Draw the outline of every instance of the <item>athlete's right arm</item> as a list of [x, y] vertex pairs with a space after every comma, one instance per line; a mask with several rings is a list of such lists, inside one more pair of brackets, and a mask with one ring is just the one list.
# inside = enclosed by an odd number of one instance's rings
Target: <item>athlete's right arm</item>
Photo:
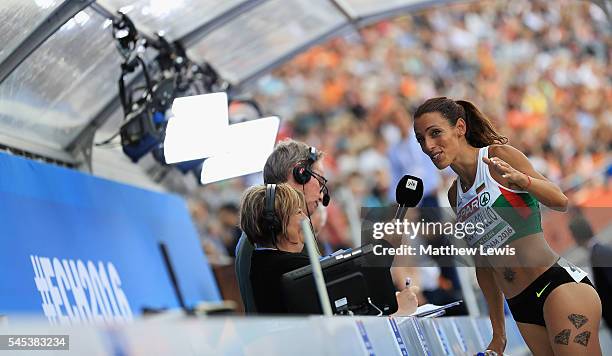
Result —
[[495, 351], [500, 355], [502, 355], [506, 345], [505, 319], [503, 301], [503, 294], [496, 281], [494, 275], [493, 267], [476, 267], [476, 274], [479, 285], [483, 293], [489, 309], [489, 317], [491, 322], [493, 333], [492, 341], [490, 343], [487, 349]]
[[[505, 319], [503, 305], [503, 294], [500, 289], [495, 280], [492, 267], [476, 267], [477, 280], [486, 300], [489, 310], [489, 316], [492, 324], [493, 336], [492, 340], [487, 348], [496, 352], [502, 356], [506, 344]], [[458, 186], [457, 188], [458, 177], [448, 190], [448, 199], [452, 208], [456, 212], [457, 208], [456, 201]], [[486, 264], [486, 260], [482, 259], [477, 264], [477, 266], [482, 266]]]

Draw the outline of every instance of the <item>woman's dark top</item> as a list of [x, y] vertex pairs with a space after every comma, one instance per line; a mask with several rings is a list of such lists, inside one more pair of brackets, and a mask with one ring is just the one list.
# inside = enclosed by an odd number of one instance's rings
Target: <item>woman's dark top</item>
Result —
[[287, 272], [306, 266], [310, 264], [309, 258], [306, 254], [300, 253], [294, 253], [269, 249], [255, 249], [252, 254], [250, 276], [256, 308], [258, 313], [266, 314], [281, 313], [288, 313], [287, 308], [284, 302], [282, 293], [281, 282], [282, 275]]

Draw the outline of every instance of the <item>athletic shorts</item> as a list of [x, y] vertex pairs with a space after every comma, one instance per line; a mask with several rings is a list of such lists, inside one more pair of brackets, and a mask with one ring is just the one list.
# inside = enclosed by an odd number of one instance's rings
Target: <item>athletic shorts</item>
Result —
[[544, 304], [549, 294], [556, 288], [561, 285], [572, 282], [577, 283], [584, 283], [593, 286], [587, 275], [584, 271], [562, 258], [561, 258], [520, 293], [516, 296], [507, 300], [508, 305], [516, 322], [546, 326], [543, 313]]

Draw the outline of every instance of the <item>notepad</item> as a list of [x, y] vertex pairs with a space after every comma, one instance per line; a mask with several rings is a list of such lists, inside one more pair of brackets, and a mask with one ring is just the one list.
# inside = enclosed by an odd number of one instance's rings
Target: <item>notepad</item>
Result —
[[438, 313], [440, 313], [447, 309], [458, 305], [462, 303], [462, 299], [445, 305], [426, 304], [419, 307], [417, 309], [411, 316], [420, 317], [430, 317], [442, 315]]

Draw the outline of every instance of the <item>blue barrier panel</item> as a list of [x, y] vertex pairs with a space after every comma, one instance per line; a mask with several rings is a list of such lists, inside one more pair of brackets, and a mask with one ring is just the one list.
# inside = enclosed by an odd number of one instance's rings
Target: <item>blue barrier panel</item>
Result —
[[453, 355], [449, 341], [444, 332], [438, 323], [437, 324], [433, 318], [423, 318], [418, 320], [424, 329], [428, 344], [434, 355], [445, 355], [449, 356]]
[[387, 317], [373, 317], [375, 316], [368, 317], [365, 316], [359, 317], [359, 321], [362, 322], [367, 336], [372, 345], [373, 349], [375, 355], [406, 355], [405, 351], [406, 351], [405, 347], [400, 347], [393, 329], [392, 325]]
[[407, 346], [409, 355], [426, 355], [430, 356], [433, 355], [431, 349], [427, 343], [427, 340], [422, 326], [415, 317], [406, 317], [404, 318], [395, 318], [400, 332]]
[[465, 343], [467, 347], [468, 353], [473, 354], [483, 351], [486, 346], [479, 331], [475, 325], [474, 319], [466, 316], [467, 317], [452, 317], [452, 318], [456, 325], [457, 329]]
[[402, 356], [408, 356], [409, 354], [408, 350], [408, 346], [406, 342], [401, 334], [399, 330], [399, 327], [396, 321], [391, 316], [388, 320], [392, 331], [396, 341], [396, 344]]
[[76, 171], [0, 153], [0, 268], [2, 279], [0, 286], [0, 314], [13, 315], [23, 313], [45, 315], [51, 323], [66, 323], [79, 320], [112, 322], [130, 320], [133, 315], [139, 315], [143, 307], [161, 308], [178, 306], [159, 248], [158, 242], [166, 243], [186, 303], [191, 306], [199, 301], [218, 301], [220, 297], [213, 275], [199, 244], [197, 235], [183, 200], [179, 196], [148, 191], [87, 175]]
[[434, 319], [434, 322], [437, 323], [444, 332], [450, 346], [452, 353], [456, 355], [464, 355], [468, 354], [468, 348], [466, 343], [458, 329], [456, 323], [450, 318], [445, 317], [441, 318]]
[[374, 348], [374, 347], [362, 320], [357, 320], [356, 319], [355, 324], [357, 328], [362, 342], [361, 342], [366, 351], [369, 356], [375, 356], [376, 354]]

